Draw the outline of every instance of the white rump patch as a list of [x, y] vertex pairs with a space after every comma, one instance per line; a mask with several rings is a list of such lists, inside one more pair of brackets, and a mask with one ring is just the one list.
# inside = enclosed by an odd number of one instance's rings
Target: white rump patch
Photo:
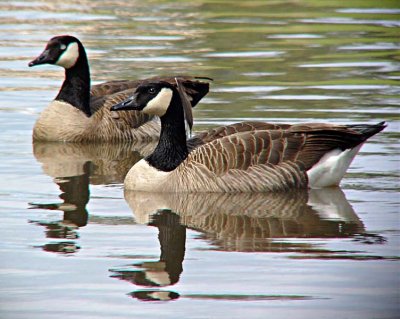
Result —
[[312, 168], [307, 171], [307, 173], [309, 180], [309, 187], [314, 188], [321, 188], [325, 187], [338, 186], [341, 180], [345, 174], [353, 159], [358, 152], [362, 145], [362, 144], [354, 148], [343, 151], [340, 149], [336, 149], [329, 152], [324, 155]]
[[61, 54], [59, 58], [55, 64], [59, 66], [63, 67], [67, 69], [70, 68], [75, 65], [75, 64], [79, 57], [79, 47], [77, 42], [71, 42], [67, 47], [65, 51]]
[[149, 101], [142, 111], [148, 114], [155, 115], [159, 116], [159, 117], [163, 116], [166, 112], [169, 106], [172, 99], [173, 93], [172, 89], [166, 88], [162, 88], [158, 94], [153, 99]]

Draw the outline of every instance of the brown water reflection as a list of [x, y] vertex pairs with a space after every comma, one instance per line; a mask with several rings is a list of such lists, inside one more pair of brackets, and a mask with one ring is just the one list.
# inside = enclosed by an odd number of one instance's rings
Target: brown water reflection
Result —
[[[105, 185], [119, 183], [123, 183], [124, 178], [129, 169], [140, 159], [151, 152], [155, 146], [154, 142], [145, 144], [137, 143], [94, 144], [56, 143], [33, 143], [33, 153], [36, 159], [41, 165], [44, 173], [54, 178], [60, 178], [84, 175], [90, 171], [90, 183], [93, 184]], [[89, 163], [90, 168], [84, 166]]]
[[77, 252], [80, 247], [73, 239], [80, 238], [76, 229], [87, 225], [89, 214], [86, 207], [90, 198], [89, 185], [106, 185], [118, 183], [122, 183], [127, 172], [142, 156], [139, 149], [143, 152], [149, 152], [155, 145], [150, 143], [143, 145], [128, 143], [110, 145], [106, 144], [97, 144], [49, 143], [33, 143], [33, 153], [37, 161], [41, 163], [43, 172], [51, 177], [58, 186], [61, 192], [59, 197], [63, 202], [49, 203], [30, 203], [30, 209], [58, 210], [63, 212], [63, 220], [55, 221], [30, 221], [46, 227], [46, 237], [56, 239], [68, 239], [69, 241], [58, 241], [48, 243], [42, 246], [43, 250], [67, 254]]
[[[333, 255], [340, 253], [353, 253], [355, 252], [333, 251], [320, 248], [317, 244], [300, 242], [302, 238], [350, 238], [354, 236], [367, 236], [363, 224], [339, 188], [307, 190], [278, 194], [247, 193], [239, 194], [192, 193], [180, 194], [150, 193], [125, 191], [125, 198], [133, 212], [136, 222], [157, 227], [161, 253], [158, 261], [145, 261], [111, 269], [113, 277], [130, 282], [137, 286], [154, 287], [167, 287], [177, 283], [183, 270], [182, 265], [185, 253], [186, 229], [193, 229], [201, 233], [200, 238], [207, 240], [216, 250], [246, 252], [272, 252]], [[134, 291], [131, 295], [142, 300], [165, 300], [178, 298], [177, 292], [150, 289]], [[231, 299], [227, 296], [209, 296], [209, 298]], [[278, 298], [289, 298], [294, 296], [274, 296]], [[272, 298], [272, 296], [259, 296], [259, 298]], [[303, 299], [307, 296], [296, 296]], [[198, 298], [193, 296], [185, 297]]]
[[[174, 300], [181, 296], [178, 292], [163, 289], [178, 283], [183, 271], [183, 265], [186, 248], [186, 230], [191, 229], [199, 232], [199, 238], [204, 239], [210, 243], [210, 249], [225, 251], [250, 252], [279, 252], [305, 256], [330, 256], [345, 255], [356, 258], [355, 252], [338, 251], [320, 248], [318, 244], [302, 242], [302, 239], [316, 238], [369, 238], [362, 222], [354, 211], [340, 188], [305, 190], [273, 194], [252, 193], [234, 194], [193, 193], [180, 194], [146, 193], [125, 191], [125, 199], [132, 210], [136, 222], [157, 228], [160, 251], [159, 260], [146, 260], [111, 268], [111, 277], [126, 281], [141, 289], [134, 290], [130, 295], [141, 300]], [[51, 143], [34, 144], [34, 154], [42, 166], [44, 172], [53, 178], [62, 193], [58, 196], [63, 202], [51, 203], [31, 203], [31, 208], [45, 210], [60, 210], [63, 214], [62, 219], [57, 221], [31, 221], [46, 228], [46, 237], [55, 240], [41, 246], [44, 251], [66, 254], [78, 253], [81, 248], [77, 241], [79, 237], [79, 228], [88, 225], [89, 213], [86, 207], [90, 198], [90, 184], [100, 184], [121, 183], [125, 174], [134, 163], [142, 157], [131, 144], [102, 147], [100, 146]], [[310, 296], [274, 295], [237, 295], [233, 296], [215, 295], [186, 295], [185, 298], [200, 299], [204, 298], [233, 300], [237, 298], [242, 300], [301, 299], [311, 298]]]
[[274, 238], [324, 238], [347, 237], [364, 232], [364, 226], [339, 188], [308, 190], [273, 194], [263, 193], [221, 194], [210, 193], [162, 194], [125, 191], [125, 198], [132, 210], [136, 221], [140, 223], [151, 224], [154, 218], [161, 212], [168, 210], [179, 217], [179, 223], [191, 229], [199, 231], [218, 249], [229, 251], [256, 252], [269, 251], [301, 251], [306, 247], [312, 252], [312, 245], [304, 247], [288, 243], [284, 244], [270, 240]]
[[[317, 190], [303, 190], [276, 194], [251, 193], [233, 194], [191, 193], [181, 194], [149, 193], [125, 191], [125, 199], [132, 210], [135, 222], [157, 228], [160, 251], [158, 260], [147, 260], [143, 258], [139, 262], [111, 268], [112, 277], [129, 282], [135, 286], [147, 288], [134, 290], [130, 295], [141, 300], [174, 300], [181, 296], [178, 292], [163, 289], [177, 283], [182, 275], [186, 246], [186, 236], [187, 228], [199, 232], [198, 238], [206, 240], [210, 245], [210, 249], [222, 251], [251, 252], [272, 252], [289, 253], [291, 258], [362, 258], [356, 251], [331, 250], [321, 248], [317, 243], [307, 242], [307, 239], [338, 238], [351, 238], [363, 242], [379, 243], [381, 236], [367, 233], [362, 222], [354, 211], [340, 188], [330, 188]], [[31, 209], [56, 210], [63, 212], [62, 220], [48, 220], [30, 221], [46, 228], [46, 237], [54, 240], [40, 247], [45, 251], [66, 254], [78, 253], [82, 246], [78, 244], [79, 228], [87, 225], [89, 218], [87, 207], [90, 197], [90, 185], [122, 183], [124, 176], [131, 166], [143, 156], [136, 150], [141, 146], [131, 144], [101, 145], [80, 145], [60, 143], [35, 143], [32, 148], [36, 159], [41, 163], [43, 171], [52, 178], [61, 191], [59, 197], [63, 202], [49, 203], [31, 203]], [[308, 296], [280, 295], [234, 295], [205, 295], [185, 294], [185, 298], [200, 299], [220, 299], [233, 300], [237, 298], [242, 300], [301, 299], [312, 298]], [[93, 215], [92, 220], [103, 223], [102, 219]], [[123, 224], [127, 222], [115, 220], [114, 223]], [[147, 145], [147, 149], [151, 149], [155, 145]]]

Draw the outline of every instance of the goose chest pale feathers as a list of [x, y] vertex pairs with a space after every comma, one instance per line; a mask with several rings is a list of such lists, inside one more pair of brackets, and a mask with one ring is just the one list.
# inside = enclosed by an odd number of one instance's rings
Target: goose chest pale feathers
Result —
[[185, 136], [183, 104], [188, 103], [176, 87], [162, 81], [157, 81], [140, 86], [129, 100], [114, 106], [112, 110], [138, 110], [151, 114], [157, 112], [161, 119], [161, 135], [157, 146], [153, 153], [135, 164], [128, 173], [124, 182], [126, 189], [145, 191], [176, 192], [273, 192], [306, 187], [318, 188], [338, 185], [354, 157], [362, 145], [367, 139], [385, 128], [384, 122], [373, 125], [336, 125], [313, 123], [291, 125], [285, 124], [279, 125], [255, 122], [244, 122], [202, 133], [187, 142]]
[[[124, 141], [144, 141], [158, 138], [160, 133], [160, 124], [157, 117], [137, 111], [115, 112], [110, 111], [111, 106], [126, 99], [134, 93], [135, 88], [146, 80], [133, 81], [129, 80], [111, 81], [91, 86], [88, 59], [82, 43], [75, 37], [64, 35], [50, 39], [45, 49], [37, 58], [30, 62], [29, 66], [44, 64], [51, 64], [60, 66], [65, 69], [65, 79], [57, 96], [41, 114], [34, 125], [33, 134], [33, 141], [97, 142]], [[209, 91], [209, 82], [202, 79], [188, 76], [179, 76], [183, 84], [184, 91], [190, 100], [191, 106], [195, 106]], [[151, 80], [161, 80], [174, 84], [175, 77], [156, 77]]]

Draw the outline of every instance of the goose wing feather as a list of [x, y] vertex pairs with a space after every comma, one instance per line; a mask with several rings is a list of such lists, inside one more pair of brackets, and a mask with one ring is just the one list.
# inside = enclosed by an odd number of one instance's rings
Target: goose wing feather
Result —
[[180, 176], [185, 187], [191, 191], [201, 191], [248, 192], [277, 191], [292, 188], [298, 188], [307, 186], [307, 178], [299, 164], [283, 157], [295, 153], [286, 151], [287, 147], [300, 148], [303, 143], [303, 136], [296, 136], [284, 130], [256, 130], [233, 134], [214, 140], [197, 148], [190, 153], [184, 164], [180, 166], [176, 172]]
[[379, 123], [376, 125], [333, 125], [317, 123], [308, 123], [310, 124], [295, 125], [291, 126], [288, 131], [292, 134], [297, 135], [304, 136], [304, 143], [303, 147], [294, 153], [294, 157], [297, 161], [301, 161], [306, 169], [309, 169], [319, 161], [324, 154], [334, 149], [339, 149], [344, 150], [353, 148], [367, 140], [371, 136], [382, 130], [386, 127], [384, 123]]
[[109, 95], [107, 95], [97, 99], [91, 103], [91, 108], [95, 110], [94, 116], [98, 117], [98, 118], [102, 117], [103, 119], [108, 118], [112, 121], [116, 121], [117, 126], [121, 129], [126, 128], [137, 128], [141, 126], [150, 120], [153, 116], [137, 111], [123, 111], [115, 112], [110, 110], [112, 106], [125, 100], [129, 97], [134, 93], [134, 89], [129, 89]]
[[259, 130], [269, 130], [286, 129], [291, 126], [288, 124], [275, 124], [257, 121], [246, 121], [223, 126], [208, 130], [199, 132], [192, 138], [187, 141], [189, 151], [190, 151], [201, 145], [208, 143], [217, 139], [225, 137], [234, 134], [242, 132], [249, 132]]
[[[96, 135], [105, 136], [113, 136], [109, 139], [118, 139], [127, 140], [131, 139], [130, 134], [135, 134], [135, 140], [147, 140], [151, 137], [158, 137], [160, 124], [155, 120], [151, 120], [153, 116], [137, 111], [122, 111], [114, 112], [109, 109], [113, 106], [125, 100], [129, 97], [134, 94], [135, 88], [146, 81], [153, 81], [150, 79], [139, 81], [112, 81], [93, 86], [92, 91], [91, 104], [91, 108], [93, 115], [96, 119], [93, 123], [103, 123], [95, 129], [92, 126], [87, 128], [88, 133], [83, 137], [87, 140], [96, 140]], [[208, 93], [209, 87], [209, 83], [193, 77], [185, 76], [187, 77], [180, 77], [180, 81], [193, 107]], [[175, 78], [170, 77], [168, 78], [160, 78], [175, 84]], [[75, 139], [79, 141], [80, 136]]]
[[[212, 141], [198, 148], [188, 155], [193, 161], [201, 163], [218, 176], [224, 175], [233, 169], [246, 170], [251, 166], [263, 164], [276, 165], [288, 160], [293, 160], [296, 154], [292, 150], [299, 150], [303, 145], [305, 136], [293, 134], [284, 130], [254, 130], [256, 131], [241, 132], [223, 137]], [[290, 147], [290, 153], [285, 149]]]
[[[276, 191], [307, 186], [307, 180], [306, 171], [314, 165], [328, 152], [334, 149], [346, 149], [354, 147], [364, 141], [368, 137], [359, 130], [355, 130], [347, 126], [335, 126], [317, 123], [304, 125], [285, 125], [268, 130], [263, 129], [240, 132], [217, 138], [192, 150], [183, 165], [181, 165], [177, 173], [186, 180], [181, 182], [192, 190], [210, 189], [211, 191], [220, 190], [228, 192], [235, 191]], [[227, 132], [233, 128], [223, 128], [220, 132]], [[209, 136], [218, 136], [218, 134], [212, 134]], [[241, 130], [239, 125], [235, 129]], [[273, 125], [265, 123], [266, 126]]]
[[93, 100], [122, 91], [124, 91], [128, 89], [133, 89], [137, 87], [140, 83], [140, 81], [124, 80], [114, 80], [113, 81], [109, 81], [102, 83], [93, 85], [92, 84], [90, 92], [92, 101]]

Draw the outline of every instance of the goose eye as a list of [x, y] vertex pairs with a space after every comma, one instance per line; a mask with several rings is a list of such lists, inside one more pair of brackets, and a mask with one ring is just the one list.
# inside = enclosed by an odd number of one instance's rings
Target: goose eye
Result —
[[64, 44], [60, 44], [60, 49], [62, 50], [64, 50], [68, 47]]
[[148, 89], [148, 93], [153, 94], [157, 93], [156, 92], [156, 89], [153, 87], [152, 87]]

